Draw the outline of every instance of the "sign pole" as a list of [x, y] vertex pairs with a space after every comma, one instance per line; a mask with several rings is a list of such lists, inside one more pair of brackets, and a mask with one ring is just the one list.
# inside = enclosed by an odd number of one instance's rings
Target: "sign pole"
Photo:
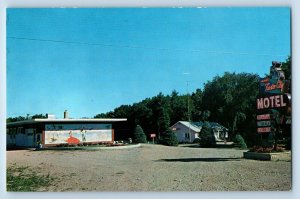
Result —
[[156, 136], [156, 134], [150, 134], [150, 136], [152, 139], [153, 145], [154, 143], [154, 139]]

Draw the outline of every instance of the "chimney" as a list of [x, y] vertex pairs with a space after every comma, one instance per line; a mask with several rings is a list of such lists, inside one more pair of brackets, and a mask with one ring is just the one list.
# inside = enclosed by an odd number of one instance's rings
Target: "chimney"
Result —
[[64, 112], [64, 119], [68, 119], [68, 113], [66, 109]]

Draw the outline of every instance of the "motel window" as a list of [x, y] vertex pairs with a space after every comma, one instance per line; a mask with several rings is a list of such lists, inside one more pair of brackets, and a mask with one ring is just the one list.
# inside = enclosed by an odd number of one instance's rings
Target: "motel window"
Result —
[[17, 133], [20, 134], [25, 134], [25, 131], [23, 127], [18, 127], [17, 129]]
[[37, 141], [38, 143], [41, 139], [41, 135], [39, 134], [37, 134]]

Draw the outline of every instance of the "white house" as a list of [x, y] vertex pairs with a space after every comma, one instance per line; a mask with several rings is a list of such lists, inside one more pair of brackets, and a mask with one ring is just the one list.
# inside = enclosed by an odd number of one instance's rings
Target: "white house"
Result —
[[[172, 131], [176, 134], [179, 143], [180, 142], [192, 142], [197, 138], [199, 138], [199, 132], [200, 134], [202, 128], [203, 122], [193, 122], [183, 121], [179, 121], [170, 127]], [[210, 122], [210, 125], [213, 131], [213, 135], [214, 135], [216, 141], [223, 141], [228, 138], [228, 129], [221, 125], [215, 122]]]
[[[199, 138], [199, 132], [201, 131], [201, 127], [196, 126], [189, 122], [185, 121], [179, 121], [170, 127], [172, 131], [176, 134], [179, 143], [180, 142], [192, 142], [196, 139], [194, 138]], [[191, 135], [191, 139], [190, 137]]]

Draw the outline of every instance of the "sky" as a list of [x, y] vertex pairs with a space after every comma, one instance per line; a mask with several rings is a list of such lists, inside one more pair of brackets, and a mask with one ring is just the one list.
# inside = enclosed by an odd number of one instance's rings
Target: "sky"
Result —
[[285, 61], [290, 54], [290, 9], [286, 7], [261, 8], [118, 8], [86, 9], [17, 9], [7, 8], [7, 117], [12, 117], [39, 114], [55, 114], [58, 118], [62, 118], [64, 110], [68, 110], [70, 118], [93, 117], [97, 114], [110, 111], [123, 104], [131, 104], [156, 95], [160, 92], [166, 95], [175, 90], [182, 94], [194, 91], [198, 88], [202, 89], [205, 83], [212, 80], [216, 75], [223, 75], [225, 71], [239, 73], [244, 72], [257, 74], [263, 77], [269, 71], [272, 61]]

